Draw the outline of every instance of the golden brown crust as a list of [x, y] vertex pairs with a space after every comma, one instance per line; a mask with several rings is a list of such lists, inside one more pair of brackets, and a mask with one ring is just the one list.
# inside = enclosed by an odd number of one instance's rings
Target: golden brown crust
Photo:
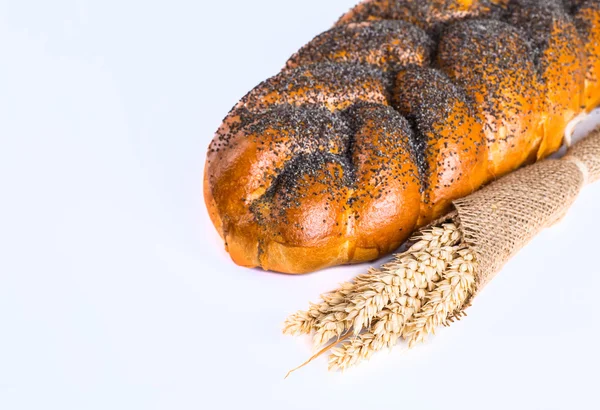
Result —
[[441, 36], [438, 52], [438, 64], [446, 74], [467, 92], [474, 101], [484, 120], [484, 130], [488, 144], [489, 171], [493, 177], [501, 176], [536, 158], [543, 136], [539, 129], [542, 115], [542, 86], [536, 70], [530, 45], [519, 30], [509, 24], [493, 20], [467, 20], [453, 25]]
[[393, 105], [399, 112], [407, 117], [414, 125], [417, 155], [422, 157], [424, 166], [421, 170], [423, 176], [421, 208], [419, 226], [428, 223], [448, 211], [452, 200], [471, 193], [490, 179], [487, 160], [487, 148], [481, 120], [464, 92], [453, 84], [448, 77], [438, 70], [413, 66], [405, 68], [398, 73], [393, 94]]
[[375, 66], [385, 72], [389, 71], [394, 72], [406, 64], [429, 65], [434, 44], [430, 37], [422, 30], [406, 22], [394, 20], [353, 23], [332, 28], [318, 36], [302, 48], [287, 61], [286, 68], [294, 68], [313, 63], [327, 61], [336, 62], [365, 64]]
[[600, 105], [600, 3], [594, 0], [589, 0], [575, 6], [574, 21], [577, 27], [583, 42], [586, 61], [586, 68], [584, 92], [584, 105], [587, 112]]
[[400, 20], [408, 22], [429, 32], [435, 33], [447, 24], [469, 18], [487, 18], [499, 16], [505, 9], [510, 0], [427, 0], [423, 1], [403, 0], [367, 0], [360, 3], [339, 19], [336, 25], [342, 25], [354, 22], [386, 20]]
[[[209, 153], [205, 178], [207, 206], [215, 224], [220, 231], [235, 262], [244, 266], [260, 266], [266, 269], [298, 274], [341, 263], [366, 261], [391, 251], [405, 240], [415, 226], [419, 213], [420, 195], [417, 168], [409, 141], [411, 132], [408, 123], [390, 107], [378, 104], [359, 104], [340, 114], [333, 114], [324, 109], [285, 105], [261, 115], [256, 121], [243, 127], [229, 140], [226, 148]], [[228, 216], [221, 220], [218, 215]]]
[[224, 240], [232, 259], [239, 265], [290, 273], [304, 273], [334, 265], [372, 260], [395, 249], [418, 227], [447, 212], [452, 200], [468, 194], [490, 180], [554, 152], [561, 145], [566, 122], [600, 103], [600, 4], [595, 0], [366, 0], [344, 15], [334, 28], [317, 37], [290, 58], [282, 72], [258, 85], [233, 108], [215, 135], [208, 152], [204, 180], [204, 195], [210, 218]]
[[376, 102], [382, 104], [387, 104], [387, 93], [384, 76], [376, 69], [366, 66], [334, 64], [324, 61], [317, 61], [289, 71], [282, 72], [262, 83], [246, 95], [237, 106], [242, 106], [252, 112], [258, 112], [266, 110], [275, 105], [287, 104], [296, 105], [309, 104], [322, 105], [331, 110], [341, 110], [358, 101]]
[[282, 72], [262, 82], [241, 99], [225, 118], [209, 147], [209, 152], [226, 145], [227, 141], [242, 127], [255, 119], [256, 115], [280, 105], [288, 105], [299, 106], [308, 104], [322, 106], [332, 111], [344, 109], [359, 101], [374, 102], [387, 105], [389, 99], [386, 84], [386, 78], [380, 71], [368, 66], [336, 64], [325, 61], [311, 64]]
[[[356, 247], [371, 251], [371, 255], [381, 255], [390, 252], [399, 246], [410, 234], [418, 221], [421, 198], [419, 189], [421, 185], [417, 160], [410, 145], [412, 134], [409, 124], [390, 108], [374, 105], [361, 105], [348, 112], [354, 133], [354, 141], [351, 154], [352, 163], [355, 168], [355, 182], [350, 205], [355, 233]], [[354, 253], [350, 261], [357, 262], [371, 259]]]
[[537, 159], [544, 158], [559, 149], [562, 143], [565, 126], [582, 111], [585, 73], [585, 57], [583, 43], [572, 20], [563, 9], [559, 3], [522, 1], [512, 8], [508, 20], [512, 24], [525, 32], [533, 46], [537, 69], [541, 79], [544, 104], [542, 125], [543, 129], [543, 138], [537, 154]]

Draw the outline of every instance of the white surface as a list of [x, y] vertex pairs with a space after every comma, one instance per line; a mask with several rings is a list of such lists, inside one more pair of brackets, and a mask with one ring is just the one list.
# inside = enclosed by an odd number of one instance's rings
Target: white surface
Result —
[[201, 192], [205, 149], [223, 116], [246, 91], [278, 70], [294, 50], [333, 23], [355, 0], [253, 1], [0, 1], [0, 409], [278, 409], [383, 408], [430, 409], [536, 409], [597, 408], [600, 268], [598, 262], [600, 183], [587, 188], [563, 222], [542, 234], [512, 261], [477, 299], [467, 317], [409, 353], [399, 347], [343, 374], [326, 372], [326, 359], [322, 357], [284, 381], [285, 372], [310, 354], [310, 340], [289, 338], [279, 333], [284, 317], [332, 287], [364, 270], [364, 266], [337, 268], [296, 277], [239, 268], [231, 262], [207, 217]]

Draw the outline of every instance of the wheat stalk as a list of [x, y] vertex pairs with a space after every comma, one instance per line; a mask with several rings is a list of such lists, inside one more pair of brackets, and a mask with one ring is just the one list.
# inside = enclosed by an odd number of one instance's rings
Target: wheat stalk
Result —
[[385, 347], [391, 347], [395, 345], [400, 337], [405, 325], [419, 307], [421, 303], [420, 299], [402, 296], [399, 301], [389, 305], [381, 311], [377, 319], [373, 324], [371, 328], [371, 332], [363, 333], [359, 335], [337, 348], [333, 348], [329, 360], [329, 370], [344, 369], [355, 364], [360, 360], [365, 359], [369, 359], [373, 353]]
[[406, 326], [403, 336], [408, 342], [409, 347], [413, 347], [416, 343], [424, 340], [427, 334], [433, 334], [436, 327], [447, 324], [454, 317], [460, 317], [460, 309], [472, 291], [475, 283], [475, 269], [474, 256], [470, 250], [465, 248], [458, 251], [458, 256], [443, 275], [443, 279], [437, 283], [435, 289], [427, 295], [427, 301], [423, 307]]
[[412, 240], [416, 242], [405, 252], [399, 255], [392, 261], [377, 269], [370, 269], [368, 274], [362, 275], [360, 283], [355, 285], [353, 291], [346, 296], [344, 301], [328, 308], [313, 325], [316, 331], [313, 340], [314, 347], [319, 348], [332, 339], [341, 337], [344, 332], [351, 329], [356, 336], [365, 328], [369, 328], [377, 313], [390, 303], [403, 296], [414, 298], [428, 290], [433, 289], [433, 284], [444, 270], [452, 255], [452, 246], [461, 239], [454, 224], [444, 224], [440, 227], [434, 227], [424, 231]]
[[[356, 289], [365, 285], [371, 281], [372, 272], [369, 269], [369, 273], [358, 275], [353, 281], [341, 283], [339, 288], [327, 293], [321, 295], [322, 302], [318, 303], [310, 303], [308, 311], [299, 311], [287, 317], [284, 323], [283, 330], [284, 334], [295, 336], [303, 334], [307, 334], [318, 329], [317, 323], [329, 320], [326, 316], [341, 311], [349, 297]], [[340, 335], [347, 329], [343, 326], [336, 334]], [[338, 325], [344, 324], [343, 320], [340, 320]], [[341, 315], [337, 313], [338, 317]]]
[[[441, 269], [442, 281], [434, 280], [428, 287], [428, 293], [421, 292], [415, 297], [403, 298], [400, 304], [389, 305], [381, 311], [380, 318], [364, 333], [332, 350], [329, 361], [329, 370], [344, 369], [357, 363], [363, 359], [369, 359], [375, 351], [395, 345], [400, 336], [406, 337], [409, 332], [422, 331], [417, 333], [421, 340], [423, 331], [421, 324], [427, 329], [431, 329], [439, 324], [444, 324], [462, 316], [460, 309], [467, 296], [465, 289], [469, 292], [474, 280], [473, 256], [462, 246], [457, 244], [458, 240], [454, 234], [454, 241], [449, 242], [454, 246], [446, 246], [442, 253], [440, 248], [435, 247], [441, 243], [425, 246], [423, 250], [438, 258], [443, 253], [442, 260], [447, 262]], [[436, 295], [446, 289], [446, 281], [458, 285], [451, 294], [455, 297], [442, 301]], [[446, 302], [436, 315], [431, 315], [431, 309], [436, 309], [439, 304], [434, 306], [432, 301], [432, 296], [439, 302]], [[425, 313], [421, 312], [421, 307], [425, 300], [431, 301], [424, 307]], [[454, 230], [455, 226], [447, 226], [449, 230]], [[459, 275], [464, 280], [456, 282]], [[411, 346], [415, 344], [416, 340], [411, 341]], [[441, 316], [446, 319], [440, 321]], [[392, 322], [396, 326], [389, 326]]]
[[[322, 302], [310, 305], [308, 311], [300, 311], [288, 317], [284, 325], [284, 333], [296, 335], [314, 332], [313, 345], [317, 348], [335, 340], [313, 357], [332, 347], [328, 365], [331, 370], [344, 369], [372, 356], [375, 352], [385, 347], [393, 347], [401, 337], [406, 339], [411, 347], [440, 325], [446, 325], [464, 315], [465, 302], [469, 299], [475, 283], [475, 259], [473, 254], [462, 242], [461, 232], [454, 223], [444, 223], [420, 230], [411, 240], [413, 244], [404, 252], [395, 256], [393, 260], [376, 269], [371, 268], [366, 274], [359, 275], [351, 282], [342, 283], [339, 288], [321, 296]], [[334, 347], [339, 340], [339, 347]]]
[[[308, 311], [299, 311], [287, 317], [284, 323], [283, 330], [284, 334], [295, 336], [303, 334], [307, 334], [316, 329], [315, 324], [324, 317], [333, 307], [343, 303], [347, 296], [353, 291], [356, 284], [353, 282], [340, 283], [340, 288], [328, 293], [320, 295], [323, 301], [320, 303], [310, 303]], [[360, 283], [360, 276], [355, 281]]]

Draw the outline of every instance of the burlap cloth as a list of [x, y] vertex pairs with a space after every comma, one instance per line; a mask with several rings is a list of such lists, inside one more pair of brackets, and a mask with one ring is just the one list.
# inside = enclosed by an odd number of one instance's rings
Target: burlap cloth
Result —
[[571, 147], [566, 155], [560, 159], [547, 159], [509, 174], [494, 182], [470, 196], [454, 201], [455, 212], [449, 216], [459, 227], [462, 232], [464, 242], [476, 254], [478, 265], [475, 295], [487, 284], [509, 259], [529, 242], [537, 233], [561, 219], [575, 200], [584, 185], [600, 179], [600, 127], [593, 131], [585, 138]]

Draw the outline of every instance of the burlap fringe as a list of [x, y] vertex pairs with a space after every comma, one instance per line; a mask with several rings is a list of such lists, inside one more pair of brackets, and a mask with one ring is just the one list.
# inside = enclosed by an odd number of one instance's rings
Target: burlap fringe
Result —
[[586, 138], [572, 146], [562, 159], [547, 159], [509, 174], [475, 193], [467, 197], [454, 201], [455, 212], [447, 216], [455, 222], [462, 232], [465, 243], [477, 256], [478, 268], [475, 295], [491, 280], [504, 264], [542, 230], [552, 225], [563, 217], [578, 195], [584, 185], [600, 179], [600, 127], [590, 133]]

